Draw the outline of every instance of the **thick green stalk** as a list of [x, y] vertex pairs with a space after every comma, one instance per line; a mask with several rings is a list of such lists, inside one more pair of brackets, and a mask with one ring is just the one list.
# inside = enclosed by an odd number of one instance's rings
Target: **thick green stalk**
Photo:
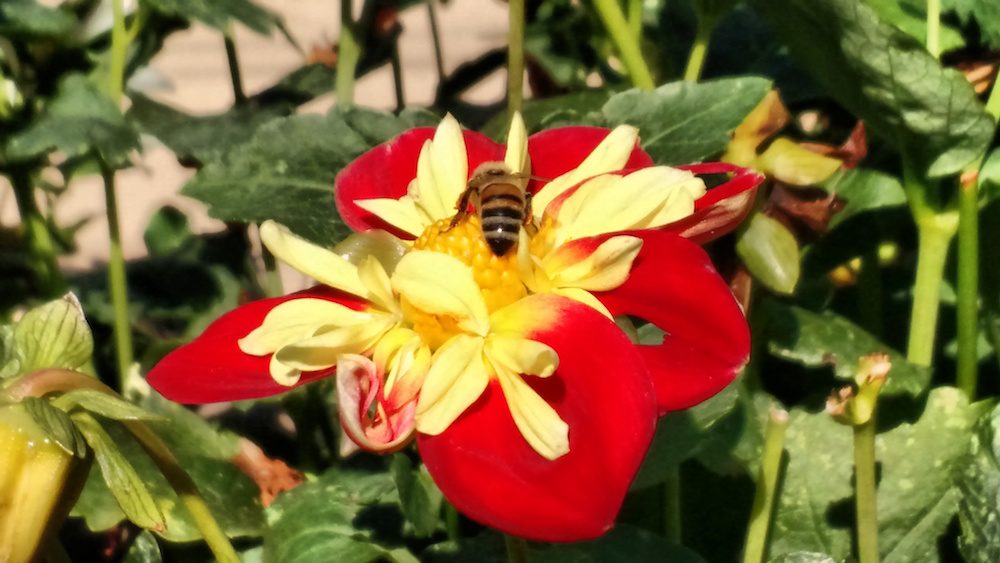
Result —
[[927, 0], [927, 22], [926, 27], [927, 35], [926, 42], [927, 50], [936, 58], [940, 57], [941, 48], [940, 47], [940, 28], [941, 6], [940, 0]]
[[14, 169], [10, 176], [18, 208], [22, 221], [26, 227], [33, 260], [38, 271], [43, 293], [48, 297], [54, 297], [66, 291], [66, 283], [58, 267], [55, 246], [44, 218], [38, 208], [34, 193], [30, 172], [22, 169]]
[[628, 13], [627, 15], [629, 26], [636, 41], [641, 43], [642, 35], [642, 30], [643, 0], [628, 0]]
[[508, 563], [530, 563], [530, 555], [527, 543], [524, 539], [510, 535], [504, 534]]
[[633, 35], [618, 0], [593, 0], [595, 8], [619, 53], [626, 70], [635, 86], [644, 90], [652, 90], [655, 85], [650, 71], [642, 55], [638, 38]]
[[509, 0], [508, 4], [509, 16], [508, 51], [508, 111], [511, 115], [516, 111], [520, 111], [523, 104], [524, 58], [525, 5], [525, 0]]
[[243, 86], [237, 51], [234, 38], [231, 29], [223, 34], [228, 66], [230, 75], [235, 105], [242, 105], [246, 103], [247, 99]]
[[860, 563], [879, 563], [876, 481], [875, 438], [876, 433], [874, 416], [865, 423], [854, 427], [855, 495], [858, 548], [858, 559]]
[[775, 500], [778, 480], [780, 473], [786, 431], [789, 419], [788, 413], [783, 410], [771, 410], [765, 434], [765, 441], [762, 453], [750, 523], [748, 527], [743, 563], [762, 563], [766, 554], [768, 534]]
[[108, 281], [114, 313], [113, 331], [115, 339], [120, 388], [124, 389], [129, 370], [133, 360], [133, 354], [128, 306], [128, 292], [124, 257], [122, 246], [115, 183], [115, 171], [105, 163], [100, 163], [103, 178], [106, 203], [106, 214], [109, 232], [109, 248]]
[[338, 106], [347, 107], [353, 105], [356, 68], [360, 57], [360, 46], [358, 40], [356, 27], [352, 14], [352, 1], [342, 0], [340, 4], [341, 31], [338, 52], [335, 92]]
[[124, 76], [129, 37], [125, 22], [125, 17], [123, 5], [123, 0], [112, 0], [113, 25], [111, 32], [110, 64], [108, 90], [109, 95], [116, 104], [120, 102], [124, 88]]
[[918, 221], [918, 257], [916, 277], [914, 285], [907, 358], [910, 362], [923, 366], [932, 366], [937, 323], [940, 301], [940, 291], [946, 262], [950, 244], [955, 232], [953, 212], [948, 212], [941, 217], [942, 221]]
[[979, 295], [979, 213], [977, 179], [974, 175], [970, 180], [961, 182], [959, 194], [958, 269], [957, 292], [957, 385], [971, 401], [975, 399], [978, 380], [978, 356], [977, 352]]
[[675, 465], [667, 470], [664, 482], [664, 517], [665, 535], [668, 540], [680, 544], [682, 540], [683, 521], [682, 512], [682, 492], [680, 467]]
[[684, 80], [689, 82], [696, 81], [700, 78], [703, 67], [708, 46], [714, 27], [713, 22], [706, 21], [704, 17], [700, 17], [698, 22], [696, 36], [694, 40], [684, 72]]

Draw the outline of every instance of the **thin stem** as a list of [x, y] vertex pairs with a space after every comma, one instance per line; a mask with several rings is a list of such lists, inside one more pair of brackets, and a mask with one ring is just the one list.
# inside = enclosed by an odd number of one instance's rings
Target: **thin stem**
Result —
[[877, 336], [881, 336], [882, 330], [883, 315], [882, 298], [882, 279], [879, 261], [878, 246], [861, 256], [861, 267], [858, 282], [860, 314], [860, 318], [863, 325], [868, 331]]
[[524, 65], [525, 0], [509, 0], [508, 8], [509, 12], [508, 53], [508, 111], [511, 115], [516, 111], [520, 111], [523, 104]]
[[594, 0], [594, 5], [621, 57], [623, 63], [634, 85], [642, 90], [652, 90], [655, 85], [650, 71], [642, 55], [639, 41], [631, 32], [618, 0]]
[[629, 26], [636, 41], [641, 43], [642, 35], [642, 30], [643, 0], [628, 0], [628, 14], [627, 14]]
[[109, 95], [116, 104], [120, 102], [124, 88], [124, 78], [126, 57], [129, 41], [129, 35], [126, 27], [123, 0], [112, 0], [113, 25], [111, 32], [110, 65], [108, 91]]
[[449, 540], [453, 542], [457, 542], [461, 539], [460, 530], [460, 520], [458, 510], [449, 502], [444, 500], [444, 512], [446, 529]]
[[443, 62], [442, 47], [435, 5], [436, 0], [427, 0], [426, 4], [427, 8], [433, 47], [436, 72], [437, 72], [438, 84], [441, 84], [446, 78]]
[[936, 58], [940, 58], [940, 29], [941, 7], [940, 0], [927, 0], [927, 21], [926, 25], [927, 35], [926, 42], [927, 50]]
[[978, 375], [978, 359], [977, 348], [978, 332], [979, 216], [977, 178], [973, 175], [970, 180], [962, 180], [959, 192], [958, 270], [957, 297], [957, 385], [971, 401], [975, 399]]
[[875, 464], [875, 419], [873, 415], [866, 423], [854, 427], [855, 495], [858, 548], [858, 559], [860, 563], [875, 563], [879, 562], [877, 507]]
[[246, 103], [247, 99], [243, 85], [237, 51], [234, 38], [231, 29], [223, 34], [228, 66], [234, 95], [234, 99], [235, 105], [242, 105]]
[[714, 23], [705, 20], [703, 16], [698, 22], [696, 36], [694, 40], [684, 72], [684, 80], [691, 82], [696, 81], [700, 78], [706, 55], [709, 42], [714, 28]]
[[676, 464], [667, 470], [664, 482], [664, 522], [666, 538], [672, 542], [680, 544], [682, 539], [682, 491], [680, 469]]
[[109, 233], [109, 248], [108, 281], [114, 313], [113, 331], [115, 338], [120, 388], [124, 389], [133, 357], [131, 334], [128, 306], [128, 292], [124, 257], [122, 246], [115, 186], [115, 171], [105, 163], [100, 163], [105, 190], [106, 210]]
[[748, 528], [743, 563], [762, 563], [766, 554], [768, 535], [776, 496], [778, 479], [780, 474], [786, 429], [790, 418], [785, 410], [771, 410], [765, 434], [765, 438], [750, 524]]
[[33, 258], [39, 271], [43, 294], [49, 297], [53, 297], [64, 292], [66, 288], [66, 283], [58, 267], [55, 246], [44, 218], [39, 210], [35, 199], [31, 175], [27, 170], [16, 169], [11, 171], [11, 180], [17, 205], [23, 222], [27, 229], [28, 238]]
[[527, 543], [524, 539], [506, 534], [504, 535], [507, 554], [508, 563], [530, 563], [530, 555]]
[[914, 287], [907, 358], [910, 362], [923, 366], [932, 365], [940, 298], [940, 290], [950, 243], [955, 231], [949, 228], [944, 228], [932, 222], [918, 222], [918, 257], [916, 277]]
[[391, 65], [393, 77], [394, 91], [396, 102], [396, 113], [402, 112], [405, 107], [405, 96], [403, 82], [403, 75], [399, 52], [398, 40], [394, 42], [391, 53]]
[[347, 107], [353, 105], [356, 68], [360, 57], [360, 47], [356, 33], [356, 28], [352, 13], [352, 2], [348, 0], [341, 0], [340, 5], [341, 31], [338, 52], [335, 92], [338, 106]]

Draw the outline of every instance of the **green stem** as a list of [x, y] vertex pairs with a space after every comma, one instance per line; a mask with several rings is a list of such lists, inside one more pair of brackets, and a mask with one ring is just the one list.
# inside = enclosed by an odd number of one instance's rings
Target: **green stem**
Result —
[[508, 55], [508, 111], [511, 115], [516, 111], [520, 111], [523, 104], [524, 65], [525, 0], [509, 0], [508, 8], [509, 12]]
[[428, 16], [433, 48], [435, 65], [438, 81], [440, 85], [446, 78], [443, 62], [442, 47], [438, 22], [436, 13], [435, 0], [427, 0], [426, 4], [428, 12]]
[[530, 555], [527, 543], [524, 539], [510, 535], [504, 534], [508, 563], [530, 563]]
[[237, 51], [234, 38], [231, 29], [223, 34], [228, 66], [234, 95], [234, 103], [239, 106], [245, 104], [247, 100], [243, 85]]
[[449, 540], [456, 543], [461, 539], [460, 530], [460, 520], [458, 510], [449, 502], [444, 500], [444, 512], [446, 529]]
[[356, 68], [360, 57], [360, 50], [355, 23], [352, 14], [352, 2], [343, 0], [340, 4], [341, 31], [338, 52], [335, 92], [338, 105], [344, 107], [353, 106]]
[[700, 17], [697, 27], [696, 37], [695, 37], [684, 72], [684, 80], [691, 82], [696, 81], [700, 78], [706, 55], [708, 46], [715, 24]]
[[66, 291], [66, 283], [58, 266], [55, 246], [44, 218], [38, 208], [34, 195], [31, 173], [23, 169], [16, 169], [11, 171], [10, 177], [20, 215], [27, 230], [32, 255], [37, 267], [42, 286], [43, 294], [48, 297], [54, 297]]
[[768, 534], [774, 506], [784, 447], [785, 434], [788, 425], [789, 417], [785, 410], [771, 410], [765, 434], [765, 441], [762, 454], [750, 524], [748, 528], [743, 563], [762, 563], [766, 554]]
[[970, 181], [962, 181], [959, 192], [958, 267], [957, 296], [958, 347], [957, 352], [957, 385], [971, 401], [975, 399], [978, 376], [978, 356], [977, 352], [979, 291], [978, 283], [979, 271], [979, 213], [977, 179], [974, 175]]
[[403, 84], [403, 75], [399, 52], [398, 40], [394, 42], [391, 53], [391, 65], [393, 77], [394, 91], [396, 102], [396, 114], [402, 112], [405, 107], [405, 96]]
[[652, 90], [655, 85], [650, 71], [642, 55], [639, 41], [631, 32], [618, 0], [594, 0], [594, 5], [621, 57], [623, 63], [635, 86], [644, 90]]
[[664, 482], [664, 521], [666, 538], [672, 542], [680, 544], [682, 539], [682, 492], [680, 466], [674, 465], [667, 472]]
[[123, 0], [112, 0], [113, 25], [111, 32], [110, 65], [108, 91], [110, 97], [118, 104], [122, 96], [124, 88], [124, 78], [126, 57], [129, 41], [129, 35], [126, 27]]
[[927, 35], [926, 42], [927, 50], [936, 58], [940, 58], [940, 28], [941, 6], [940, 0], [927, 0], [927, 20], [926, 27]]
[[883, 313], [882, 300], [882, 279], [879, 261], [878, 247], [877, 246], [862, 256], [858, 281], [860, 316], [863, 326], [874, 335], [880, 336], [882, 332]]
[[916, 277], [914, 287], [907, 358], [910, 362], [923, 366], [932, 365], [940, 298], [940, 290], [950, 243], [954, 235], [955, 229], [939, 225], [936, 221], [918, 221], [918, 257]]
[[629, 27], [636, 41], [641, 43], [642, 35], [642, 30], [643, 0], [628, 0], [628, 15], [627, 13]]
[[128, 292], [124, 258], [123, 254], [115, 185], [115, 171], [102, 161], [100, 165], [105, 188], [106, 210], [109, 233], [109, 252], [108, 275], [109, 287], [114, 313], [113, 331], [115, 338], [120, 387], [124, 389], [133, 357], [131, 334], [128, 306]]
[[866, 423], [854, 427], [855, 495], [858, 550], [858, 559], [860, 563], [879, 563], [876, 481], [875, 438], [875, 419], [873, 415]]

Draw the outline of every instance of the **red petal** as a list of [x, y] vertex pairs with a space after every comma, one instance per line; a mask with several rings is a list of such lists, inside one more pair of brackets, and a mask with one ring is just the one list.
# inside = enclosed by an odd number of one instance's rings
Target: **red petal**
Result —
[[695, 202], [695, 213], [666, 227], [662, 230], [680, 235], [699, 244], [706, 243], [730, 232], [750, 213], [756, 197], [756, 188], [765, 180], [764, 176], [752, 170], [725, 163], [705, 163], [681, 166], [677, 168], [693, 171], [696, 175], [734, 173], [733, 177], [724, 183], [711, 189]]
[[[246, 354], [239, 349], [237, 342], [261, 324], [267, 313], [279, 304], [292, 299], [310, 297], [330, 300], [352, 307], [360, 308], [361, 304], [355, 298], [324, 288], [315, 288], [282, 297], [255, 301], [237, 308], [216, 320], [196, 340], [173, 351], [152, 368], [147, 377], [147, 382], [168, 399], [182, 403], [195, 404], [259, 398], [278, 394], [292, 389], [275, 382], [268, 373], [269, 356], [259, 357]], [[297, 386], [331, 374], [332, 370], [303, 374]]]
[[[419, 155], [424, 143], [434, 137], [435, 128], [416, 128], [405, 132], [397, 137], [370, 150], [356, 159], [338, 174], [335, 181], [335, 195], [336, 205], [341, 217], [348, 226], [358, 232], [370, 229], [384, 229], [399, 235], [403, 235], [372, 214], [356, 206], [355, 200], [379, 198], [400, 198], [407, 193], [407, 187], [416, 174]], [[480, 133], [463, 130], [468, 158], [470, 174], [482, 162], [504, 159], [504, 148]], [[406, 234], [405, 238], [413, 238]]]
[[[599, 144], [610, 133], [611, 129], [588, 126], [571, 126], [545, 130], [530, 136], [528, 140], [528, 150], [531, 161], [532, 175], [541, 180], [533, 180], [529, 185], [529, 191], [535, 193], [547, 182], [577, 167]], [[643, 150], [637, 144], [624, 168], [627, 169], [653, 166], [652, 158]]]
[[[716, 272], [707, 254], [690, 241], [666, 232], [645, 230], [626, 233], [643, 239], [643, 245], [626, 282], [613, 291], [594, 293], [614, 315], [626, 314], [639, 317], [654, 324], [666, 332], [663, 344], [638, 346], [653, 379], [661, 412], [688, 408], [710, 398], [729, 384], [747, 362], [750, 349], [750, 331], [744, 315], [726, 283]], [[609, 236], [603, 236], [578, 241], [595, 248]]]
[[575, 541], [594, 538], [610, 529], [629, 486], [650, 443], [656, 419], [655, 399], [646, 369], [629, 340], [613, 323], [586, 306], [560, 298], [548, 297], [564, 310], [557, 324], [530, 336], [556, 349], [561, 363], [556, 373], [545, 380], [529, 376], [525, 379], [558, 413], [569, 426], [570, 452], [549, 462], [531, 448], [515, 426], [498, 383], [493, 381], [481, 398], [440, 436], [417, 435], [420, 453], [430, 473], [447, 498], [463, 513], [486, 525], [517, 536], [544, 541]]

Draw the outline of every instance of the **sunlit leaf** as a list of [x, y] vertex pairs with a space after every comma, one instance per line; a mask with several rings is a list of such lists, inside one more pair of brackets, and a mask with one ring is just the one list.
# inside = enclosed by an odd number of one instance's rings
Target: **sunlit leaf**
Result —
[[778, 293], [785, 294], [792, 294], [799, 280], [800, 268], [799, 246], [795, 237], [782, 223], [762, 213], [754, 213], [744, 230], [738, 234], [736, 249], [739, 255], [753, 276], [770, 289]]
[[28, 311], [15, 326], [13, 337], [21, 362], [20, 371], [25, 372], [46, 368], [78, 369], [90, 360], [93, 350], [93, 338], [79, 303], [71, 293], [67, 296]]
[[87, 444], [80, 432], [67, 413], [53, 406], [47, 399], [31, 397], [27, 397], [22, 402], [26, 411], [42, 431], [54, 442], [69, 454], [83, 459], [87, 452]]

